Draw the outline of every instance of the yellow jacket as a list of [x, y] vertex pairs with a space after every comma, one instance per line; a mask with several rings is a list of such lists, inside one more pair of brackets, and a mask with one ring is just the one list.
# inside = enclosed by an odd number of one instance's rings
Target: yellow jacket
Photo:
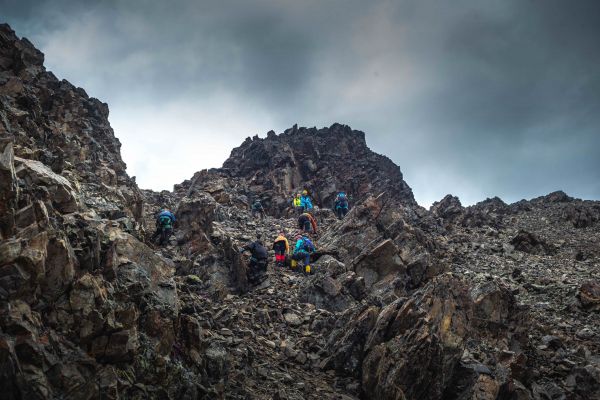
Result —
[[300, 197], [295, 197], [293, 200], [293, 206], [296, 207], [300, 207], [301, 205], [301, 201]]
[[280, 235], [275, 239], [274, 243], [281, 241], [283, 241], [285, 242], [286, 254], [290, 253], [289, 252], [289, 243], [286, 237], [282, 235]]

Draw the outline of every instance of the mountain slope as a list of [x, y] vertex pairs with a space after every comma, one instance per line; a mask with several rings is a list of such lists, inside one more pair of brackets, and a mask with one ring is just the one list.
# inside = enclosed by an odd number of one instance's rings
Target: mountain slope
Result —
[[[219, 169], [201, 171], [169, 192], [141, 191], [127, 173], [107, 117], [107, 106], [43, 69], [43, 55], [4, 25], [0, 25], [0, 391], [6, 399], [96, 398], [369, 399], [600, 399], [600, 251], [600, 202], [575, 200], [561, 192], [509, 205], [494, 197], [466, 209], [450, 194], [427, 210], [417, 205], [397, 165], [369, 150], [363, 133], [338, 124], [322, 129], [292, 128], [280, 134], [246, 140]], [[312, 260], [314, 275], [306, 276], [269, 266], [267, 283], [257, 288], [249, 287], [240, 246], [261, 235], [269, 248], [278, 232], [295, 233], [296, 220], [288, 205], [292, 194], [305, 186], [316, 197], [319, 234], [314, 236], [318, 249]], [[164, 248], [150, 242], [155, 212], [165, 204], [178, 215], [174, 235]], [[352, 195], [351, 212], [339, 222], [329, 207], [337, 189]], [[261, 220], [252, 219], [248, 206], [256, 197], [263, 198], [268, 216]]]

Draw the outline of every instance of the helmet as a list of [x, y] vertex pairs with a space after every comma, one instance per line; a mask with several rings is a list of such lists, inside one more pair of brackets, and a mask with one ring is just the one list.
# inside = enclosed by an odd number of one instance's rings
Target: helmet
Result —
[[302, 194], [305, 195], [309, 194], [308, 193], [308, 191], [307, 190], [303, 190]]

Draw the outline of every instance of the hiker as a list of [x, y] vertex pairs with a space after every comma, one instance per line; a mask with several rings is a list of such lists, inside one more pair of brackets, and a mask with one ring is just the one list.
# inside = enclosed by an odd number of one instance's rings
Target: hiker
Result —
[[317, 232], [317, 223], [314, 217], [310, 214], [305, 212], [298, 217], [298, 228], [304, 232], [308, 233], [312, 233], [316, 234]]
[[307, 190], [303, 190], [302, 195], [300, 199], [300, 204], [302, 211], [303, 212], [307, 212], [313, 210], [313, 206], [311, 198], [309, 195]]
[[240, 253], [247, 251], [251, 252], [251, 257], [248, 266], [247, 272], [248, 282], [252, 285], [256, 286], [266, 280], [266, 274], [268, 262], [268, 253], [261, 240], [261, 236], [257, 234], [257, 240], [248, 244], [240, 249]]
[[348, 199], [345, 193], [346, 192], [339, 192], [335, 200], [334, 209], [337, 217], [340, 219], [344, 218], [345, 216], [348, 212], [349, 208]]
[[273, 244], [273, 249], [275, 252], [275, 258], [276, 266], [281, 267], [285, 267], [286, 257], [289, 252], [289, 244], [284, 232], [281, 232], [275, 240]]
[[316, 248], [309, 238], [300, 234], [296, 236], [297, 241], [293, 252], [292, 259], [292, 268], [295, 269], [299, 260], [303, 262], [303, 272], [307, 274], [311, 273], [310, 259], [310, 255], [315, 252]]
[[302, 213], [303, 211], [301, 204], [301, 194], [299, 193], [297, 193], [292, 201], [293, 206], [295, 211], [298, 213]]
[[173, 225], [176, 220], [175, 215], [171, 211], [166, 208], [162, 208], [157, 216], [156, 221], [156, 230], [151, 239], [153, 241], [155, 241], [156, 237], [160, 236], [159, 245], [163, 246], [162, 245], [167, 242], [171, 235], [173, 231]]
[[255, 219], [257, 215], [262, 219], [264, 216], [264, 209], [260, 200], [261, 199], [256, 199], [252, 205], [251, 211], [253, 219], [254, 217]]

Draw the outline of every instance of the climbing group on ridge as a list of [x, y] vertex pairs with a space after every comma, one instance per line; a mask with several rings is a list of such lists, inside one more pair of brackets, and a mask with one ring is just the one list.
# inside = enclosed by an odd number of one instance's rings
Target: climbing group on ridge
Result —
[[[292, 271], [308, 274], [312, 273], [311, 256], [316, 252], [316, 248], [310, 236], [316, 237], [318, 230], [317, 221], [313, 213], [314, 208], [312, 199], [307, 189], [297, 193], [292, 200], [292, 210], [297, 216], [297, 224], [298, 232], [294, 234], [295, 244], [291, 247], [285, 232], [281, 230], [273, 242], [273, 248], [275, 255], [275, 266], [279, 268], [289, 267]], [[266, 280], [267, 267], [269, 262], [268, 251], [262, 239], [261, 235], [257, 235], [256, 239], [239, 249], [240, 253], [250, 252], [250, 256], [247, 268], [247, 278], [249, 283], [254, 286], [259, 285]], [[176, 216], [164, 205], [156, 215], [156, 230], [151, 239], [155, 244], [157, 237], [159, 246], [165, 245], [173, 233]], [[335, 198], [333, 209], [338, 219], [343, 219], [349, 210], [349, 204], [348, 197], [345, 192], [340, 191]], [[253, 218], [263, 219], [266, 214], [260, 198], [256, 198], [249, 209]]]

